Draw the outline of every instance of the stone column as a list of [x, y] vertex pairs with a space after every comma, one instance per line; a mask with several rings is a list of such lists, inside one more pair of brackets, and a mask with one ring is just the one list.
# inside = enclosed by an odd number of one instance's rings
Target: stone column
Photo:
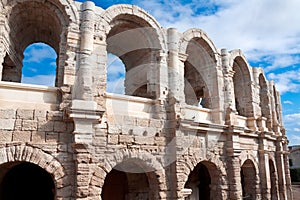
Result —
[[228, 130], [227, 135], [227, 150], [226, 148], [227, 154], [227, 173], [229, 189], [229, 199], [234, 200], [242, 200], [242, 193], [241, 178], [240, 174], [241, 170], [240, 158], [239, 157], [241, 152], [240, 148], [239, 139], [239, 134], [234, 132], [234, 130]]
[[3, 46], [0, 46], [0, 82], [2, 80], [3, 68], [3, 64], [5, 55], [5, 51]]
[[261, 189], [260, 194], [261, 192], [262, 199], [271, 199], [271, 190], [270, 192], [271, 186], [271, 181], [269, 164], [268, 153], [266, 147], [267, 149], [267, 141], [266, 141], [264, 133], [260, 133], [259, 138], [259, 151], [258, 149], [259, 156], [259, 163], [260, 183]]
[[171, 93], [172, 97], [173, 97], [178, 100], [181, 100], [182, 94], [179, 94], [184, 91], [182, 91], [182, 85], [184, 85], [184, 83], [182, 79], [183, 75], [184, 74], [180, 74], [179, 69], [179, 54], [178, 50], [179, 36], [177, 30], [174, 28], [170, 28], [167, 30], [168, 44], [168, 60], [169, 74], [168, 72], [169, 78], [169, 89]]
[[282, 137], [278, 137], [276, 147], [276, 161], [278, 177], [278, 183], [279, 193], [280, 199], [287, 199], [286, 182], [286, 176], [284, 160], [283, 150], [282, 141]]
[[68, 117], [74, 121], [74, 140], [73, 147], [75, 155], [74, 155], [76, 175], [76, 194], [75, 192], [76, 199], [86, 199], [89, 194], [89, 180], [91, 171], [90, 168], [91, 162], [90, 164], [93, 137], [94, 131], [94, 124], [98, 123], [104, 111], [97, 110], [97, 102], [94, 101], [93, 90], [93, 79], [96, 62], [96, 57], [93, 53], [94, 49], [94, 15], [95, 5], [93, 2], [87, 1], [82, 4], [82, 14], [80, 32], [81, 36], [80, 51], [78, 56], [79, 60], [77, 67], [76, 80], [72, 94], [73, 94], [73, 98], [71, 106], [67, 111]]
[[5, 48], [3, 41], [4, 37], [3, 39], [3, 35], [2, 35], [5, 31], [4, 24], [5, 26], [5, 18], [1, 16], [0, 19], [0, 33], [2, 33], [0, 36], [0, 45], [1, 43], [0, 50], [0, 81], [2, 80], [3, 66], [4, 58], [6, 53]]
[[283, 146], [284, 151], [285, 151], [283, 155], [284, 161], [285, 172], [286, 184], [287, 196], [289, 200], [292, 200], [293, 198], [292, 187], [290, 174], [289, 165], [288, 153], [286, 141], [287, 138], [285, 138], [285, 142]]
[[234, 71], [233, 71], [231, 66], [229, 66], [229, 56], [226, 48], [221, 50], [222, 64], [224, 80], [224, 97], [225, 117], [225, 124], [228, 125], [233, 125], [236, 123], [236, 119], [235, 117], [236, 111], [234, 98], [234, 86], [233, 81]]

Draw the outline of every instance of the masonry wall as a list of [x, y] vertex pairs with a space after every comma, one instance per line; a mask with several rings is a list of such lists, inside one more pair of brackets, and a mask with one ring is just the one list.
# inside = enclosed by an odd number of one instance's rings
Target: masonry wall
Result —
[[[127, 5], [115, 5], [105, 10], [96, 6], [91, 2], [80, 3], [71, 1], [52, 0], [45, 2], [30, 1], [1, 1], [0, 46], [1, 76], [0, 91], [0, 191], [4, 194], [6, 176], [13, 168], [21, 163], [31, 163], [40, 167], [50, 174], [56, 189], [51, 191], [56, 199], [202, 199], [292, 199], [286, 147], [287, 141], [282, 120], [280, 97], [273, 82], [266, 79], [262, 69], [250, 66], [241, 50], [217, 49], [205, 32], [199, 29], [190, 29], [182, 34], [173, 28], [167, 30], [161, 27], [157, 21], [145, 11], [135, 6]], [[58, 55], [57, 75], [55, 88], [14, 83], [20, 81], [21, 59], [22, 51], [27, 45], [38, 41], [52, 44]], [[125, 65], [125, 95], [106, 93], [107, 73], [107, 58], [108, 52], [118, 56]], [[32, 15], [25, 14], [23, 8], [40, 11]], [[42, 21], [31, 24], [39, 15]], [[24, 29], [24, 35], [18, 35], [20, 29]], [[32, 190], [25, 195], [35, 195]], [[56, 26], [43, 26], [48, 23]]]

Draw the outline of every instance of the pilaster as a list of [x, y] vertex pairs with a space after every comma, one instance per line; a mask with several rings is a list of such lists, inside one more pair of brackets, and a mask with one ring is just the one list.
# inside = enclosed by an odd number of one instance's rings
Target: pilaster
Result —
[[276, 160], [278, 176], [278, 181], [279, 193], [280, 199], [287, 199], [286, 182], [284, 158], [283, 146], [282, 145], [282, 137], [278, 137], [276, 144]]
[[242, 200], [242, 193], [241, 178], [240, 174], [241, 170], [240, 158], [239, 157], [241, 152], [240, 148], [239, 139], [239, 133], [235, 132], [233, 128], [229, 128], [228, 132], [226, 133], [227, 135], [227, 140], [226, 145], [227, 147], [226, 152], [228, 157], [227, 164], [228, 186], [229, 184], [229, 198], [232, 200]]

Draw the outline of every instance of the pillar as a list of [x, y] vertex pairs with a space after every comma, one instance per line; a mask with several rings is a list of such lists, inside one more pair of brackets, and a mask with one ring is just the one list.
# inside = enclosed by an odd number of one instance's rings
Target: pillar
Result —
[[179, 66], [179, 46], [178, 48], [179, 40], [179, 36], [177, 30], [174, 28], [170, 28], [167, 30], [168, 44], [168, 65], [169, 73], [168, 71], [169, 79], [169, 89], [173, 97], [178, 100], [181, 100], [183, 95], [180, 93], [183, 92], [184, 85], [183, 74], [181, 74], [179, 68], [182, 66]]
[[240, 174], [241, 170], [240, 159], [239, 157], [241, 152], [240, 148], [239, 139], [239, 134], [233, 131], [235, 130], [231, 129], [227, 131], [227, 147], [226, 151], [227, 155], [227, 173], [229, 189], [229, 199], [234, 200], [242, 200], [242, 193], [241, 178]]
[[76, 81], [74, 85], [73, 96], [70, 108], [66, 112], [67, 118], [73, 120], [74, 124], [74, 129], [73, 133], [74, 135], [73, 144], [75, 167], [75, 178], [76, 182], [75, 195], [75, 199], [86, 199], [89, 194], [89, 180], [91, 171], [90, 166], [91, 152], [91, 144], [93, 141], [94, 126], [100, 119], [104, 111], [97, 110], [97, 102], [94, 101], [93, 92], [93, 71], [95, 68], [96, 58], [93, 53], [94, 47], [94, 18], [95, 4], [90, 1], [82, 3], [82, 18], [80, 30], [81, 32], [81, 39], [79, 56], [79, 61], [77, 65]]
[[228, 125], [234, 125], [236, 122], [235, 116], [236, 112], [235, 103], [234, 98], [235, 100], [234, 89], [234, 85], [233, 81], [234, 71], [233, 71], [231, 66], [229, 66], [229, 56], [226, 48], [221, 50], [222, 64], [224, 80], [224, 97], [225, 117], [225, 124]]
[[282, 137], [278, 137], [276, 147], [276, 161], [278, 176], [278, 183], [279, 193], [280, 199], [287, 199], [286, 182], [286, 176], [284, 160], [284, 155], [282, 143]]
[[264, 133], [262, 131], [259, 136], [259, 148], [258, 152], [259, 156], [259, 164], [260, 182], [261, 190], [260, 192], [262, 199], [271, 199], [271, 179], [270, 174], [269, 161], [267, 149], [267, 141], [266, 141]]

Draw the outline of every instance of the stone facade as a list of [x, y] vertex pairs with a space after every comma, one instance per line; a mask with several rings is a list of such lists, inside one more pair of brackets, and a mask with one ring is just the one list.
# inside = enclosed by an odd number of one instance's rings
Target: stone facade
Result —
[[[181, 34], [175, 28], [163, 29], [155, 19], [142, 9], [131, 5], [114, 5], [105, 10], [96, 6], [91, 2], [80, 3], [69, 0], [6, 0], [0, 0], [0, 60], [2, 64], [0, 68], [0, 164], [0, 199], [12, 199], [20, 197], [24, 199], [110, 199], [181, 199], [193, 200], [204, 199], [230, 199], [234, 200], [249, 199], [292, 199], [287, 152], [287, 140], [282, 122], [280, 97], [273, 82], [266, 79], [262, 69], [251, 67], [240, 50], [217, 49], [206, 33], [199, 29], [191, 29]], [[57, 53], [57, 70], [55, 87], [49, 87], [21, 84], [23, 51], [29, 45], [36, 42], [43, 42], [52, 46]], [[106, 93], [108, 52], [118, 56], [126, 66], [125, 95]]]

